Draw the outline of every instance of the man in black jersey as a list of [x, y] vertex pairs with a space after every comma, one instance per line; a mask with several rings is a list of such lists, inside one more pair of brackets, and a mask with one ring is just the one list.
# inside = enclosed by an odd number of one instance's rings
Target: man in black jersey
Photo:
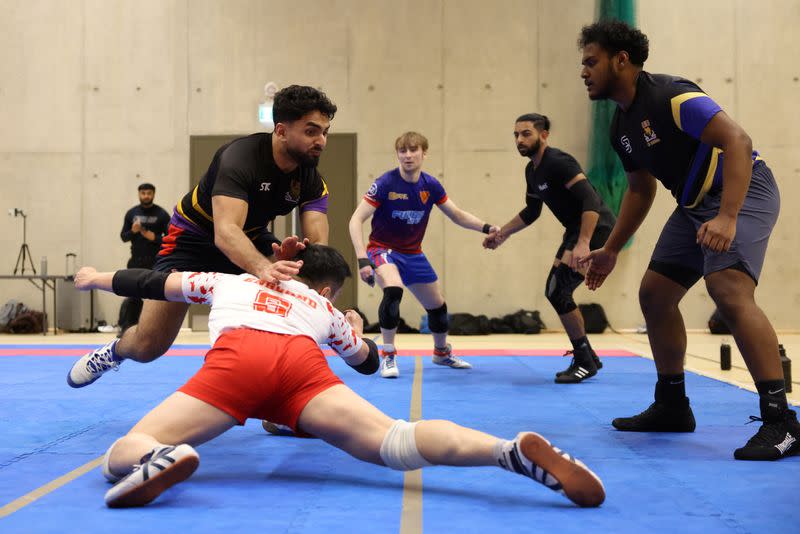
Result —
[[545, 285], [545, 295], [557, 313], [573, 346], [573, 358], [568, 368], [556, 374], [556, 383], [578, 383], [595, 375], [602, 364], [590, 344], [586, 335], [583, 318], [572, 297], [574, 290], [585, 280], [578, 268], [578, 260], [588, 255], [591, 248], [598, 248], [603, 246], [614, 224], [614, 217], [587, 179], [578, 163], [571, 155], [548, 145], [550, 122], [546, 116], [535, 113], [520, 116], [516, 121], [514, 135], [519, 153], [530, 159], [525, 171], [527, 185], [526, 196], [526, 207], [500, 229], [484, 240], [484, 247], [493, 249], [501, 245], [507, 237], [530, 225], [540, 216], [543, 203], [549, 208], [566, 229]]
[[629, 185], [623, 199], [617, 223], [603, 248], [591, 252], [585, 261], [590, 264], [586, 284], [596, 290], [614, 268], [618, 252], [643, 221], [654, 199], [658, 180], [667, 187], [678, 202], [657, 243], [640, 288], [640, 300], [658, 373], [654, 403], [638, 416], [614, 419], [613, 424], [618, 430], [692, 432], [696, 426], [685, 391], [683, 362], [686, 349], [686, 332], [678, 304], [689, 289], [703, 276], [709, 293], [730, 328], [758, 389], [762, 427], [734, 456], [744, 460], [774, 460], [800, 452], [800, 429], [795, 412], [788, 409], [776, 334], [765, 314], [755, 303], [754, 292], [764, 260], [768, 240], [781, 208], [778, 188], [769, 168], [753, 149], [749, 135], [694, 83], [679, 77], [646, 73], [643, 68], [649, 50], [647, 36], [621, 22], [611, 21], [584, 26], [579, 41], [583, 54], [583, 79], [591, 100], [612, 99], [618, 106], [611, 128], [611, 142], [627, 173]]
[[[170, 216], [164, 209], [154, 203], [155, 191], [155, 185], [148, 183], [144, 183], [138, 186], [139, 205], [135, 206], [126, 212], [122, 230], [120, 234], [122, 241], [131, 243], [131, 257], [127, 264], [127, 268], [142, 268], [151, 269], [155, 263], [163, 238], [168, 232]], [[142, 309], [143, 301], [138, 298], [126, 298], [120, 308], [118, 326], [123, 332], [137, 323]]]
[[[324, 93], [312, 87], [292, 85], [276, 93], [273, 107], [274, 133], [259, 133], [234, 140], [219, 149], [198, 185], [178, 202], [172, 217], [168, 234], [163, 240], [154, 269], [160, 271], [194, 271], [254, 274], [265, 281], [288, 280], [299, 272], [299, 263], [285, 260], [298, 245], [281, 250], [267, 226], [276, 216], [289, 214], [295, 207], [299, 207], [302, 234], [313, 243], [327, 244], [328, 238], [327, 202], [329, 189], [315, 167], [326, 144], [331, 121], [337, 109]], [[83, 387], [91, 383], [125, 359], [146, 363], [161, 356], [173, 344], [189, 305], [184, 303], [148, 301], [144, 305], [139, 324], [125, 333], [121, 338], [85, 355], [74, 364], [67, 378], [70, 387]]]

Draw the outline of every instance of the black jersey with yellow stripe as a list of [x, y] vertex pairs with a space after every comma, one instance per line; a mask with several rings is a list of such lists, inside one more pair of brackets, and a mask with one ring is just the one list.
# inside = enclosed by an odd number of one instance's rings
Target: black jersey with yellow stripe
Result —
[[202, 233], [213, 239], [214, 218], [211, 197], [219, 195], [241, 199], [247, 202], [248, 210], [243, 230], [252, 239], [256, 239], [276, 216], [289, 214], [298, 205], [302, 212], [305, 208], [326, 212], [328, 192], [325, 182], [315, 167], [300, 166], [290, 173], [283, 173], [275, 163], [272, 151], [272, 134], [259, 133], [236, 139], [218, 149], [208, 169], [196, 187], [183, 197], [176, 207], [177, 213]]
[[[610, 129], [611, 143], [621, 160], [626, 171], [647, 170], [667, 187], [681, 206], [695, 207], [712, 187], [722, 187], [722, 150], [701, 142], [700, 137], [704, 128], [721, 109], [698, 85], [684, 78], [661, 74], [653, 74], [642, 71], [638, 76], [634, 100], [626, 111], [617, 107]], [[758, 154], [753, 152], [753, 160]]]

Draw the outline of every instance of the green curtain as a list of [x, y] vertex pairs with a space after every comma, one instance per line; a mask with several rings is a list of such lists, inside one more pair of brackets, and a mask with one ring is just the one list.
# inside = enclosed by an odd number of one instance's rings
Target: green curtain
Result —
[[[609, 128], [617, 105], [610, 101], [597, 101], [592, 103], [592, 127], [590, 139], [588, 178], [605, 202], [615, 214], [619, 213], [620, 204], [624, 193], [627, 187], [627, 180], [621, 162], [611, 146], [609, 139]], [[598, 20], [618, 19], [635, 26], [635, 0], [597, 0]]]

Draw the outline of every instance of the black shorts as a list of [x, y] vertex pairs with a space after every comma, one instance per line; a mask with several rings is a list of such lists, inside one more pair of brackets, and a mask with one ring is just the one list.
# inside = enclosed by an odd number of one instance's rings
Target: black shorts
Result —
[[[245, 271], [232, 262], [210, 241], [209, 237], [197, 234], [170, 223], [168, 235], [164, 238], [153, 269], [162, 272], [182, 271], [199, 272], [216, 272], [232, 274], [240, 274]], [[271, 244], [281, 242], [272, 234], [265, 231], [253, 242], [257, 249], [267, 257], [272, 256]]]
[[[567, 229], [564, 234], [562, 243], [557, 252], [556, 258], [560, 260], [565, 251], [571, 251], [575, 246], [580, 236], [580, 227], [576, 227]], [[609, 226], [597, 226], [595, 229], [590, 241], [590, 250], [598, 249], [604, 246], [613, 228]]]

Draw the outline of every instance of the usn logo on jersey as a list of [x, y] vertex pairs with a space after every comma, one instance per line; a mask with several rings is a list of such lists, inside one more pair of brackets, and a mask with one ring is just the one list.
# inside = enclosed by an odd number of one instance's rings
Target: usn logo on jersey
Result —
[[393, 210], [392, 213], [392, 219], [399, 219], [405, 221], [407, 224], [412, 225], [417, 224], [421, 221], [425, 214], [425, 211], [411, 210]]
[[649, 120], [644, 120], [641, 124], [643, 129], [644, 137], [646, 143], [648, 147], [650, 147], [660, 142], [660, 140], [655, 132], [652, 128]]

